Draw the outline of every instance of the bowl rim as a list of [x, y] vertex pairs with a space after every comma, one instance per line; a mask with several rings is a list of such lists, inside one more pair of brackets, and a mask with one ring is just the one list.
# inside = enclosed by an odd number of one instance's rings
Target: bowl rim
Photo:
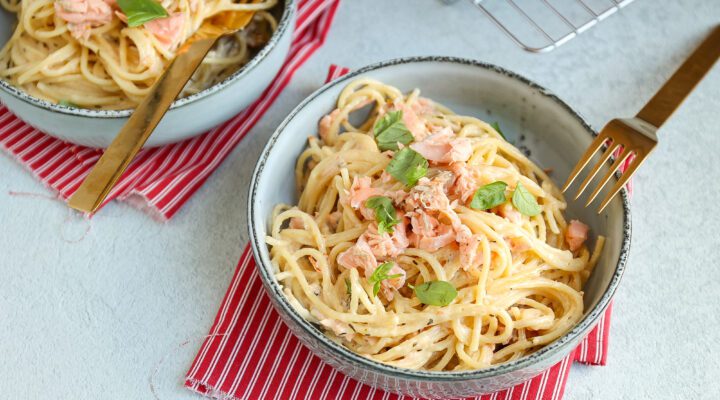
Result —
[[[254, 216], [257, 185], [271, 151], [289, 123], [310, 103], [329, 89], [348, 82], [361, 74], [400, 64], [427, 63], [443, 63], [468, 65], [492, 71], [523, 83], [560, 106], [583, 127], [591, 137], [597, 136], [597, 132], [575, 110], [553, 93], [535, 82], [507, 69], [485, 62], [464, 58], [444, 56], [420, 56], [397, 58], [372, 64], [349, 73], [322, 86], [310, 95], [291, 111], [270, 137], [263, 149], [252, 175], [248, 197], [248, 209], [247, 213], [249, 236], [257, 269], [263, 285], [276, 306], [280, 306], [285, 317], [293, 321], [304, 331], [319, 342], [329, 351], [353, 365], [358, 365], [377, 373], [408, 379], [439, 382], [456, 382], [494, 377], [531, 366], [554, 355], [570, 343], [577, 342], [592, 329], [608, 307], [624, 273], [629, 254], [631, 234], [631, 216], [627, 191], [624, 187], [620, 192], [621, 197], [623, 220], [623, 232], [620, 250], [614, 272], [608, 285], [597, 304], [568, 332], [534, 353], [515, 360], [478, 370], [462, 371], [437, 371], [415, 370], [396, 367], [366, 358], [331, 340], [321, 331], [299, 315], [292, 307], [286, 297], [272, 288], [281, 286], [267, 271], [272, 268], [263, 267], [266, 263], [259, 251], [261, 247], [267, 245], [255, 233], [256, 222]], [[266, 224], [264, 218], [260, 223]]]
[[[227, 87], [234, 82], [246, 76], [262, 62], [276, 46], [292, 25], [292, 16], [295, 11], [295, 0], [279, 0], [284, 2], [282, 14], [276, 30], [263, 48], [243, 66], [223, 80], [197, 93], [175, 100], [168, 110], [174, 110], [195, 102], [211, 95]], [[26, 103], [56, 113], [91, 118], [108, 119], [129, 117], [133, 112], [134, 108], [118, 110], [101, 110], [70, 107], [54, 103], [33, 96], [4, 79], [0, 78], [0, 89]]]

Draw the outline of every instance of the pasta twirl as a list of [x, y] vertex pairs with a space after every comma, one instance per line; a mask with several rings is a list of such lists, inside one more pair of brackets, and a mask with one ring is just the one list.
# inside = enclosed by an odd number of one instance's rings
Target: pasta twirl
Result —
[[[269, 39], [277, 24], [271, 10], [278, 0], [267, 0], [251, 4], [241, 3], [235, 0], [163, 0], [161, 4], [169, 15], [132, 27], [128, 25], [128, 17], [122, 13], [116, 0], [0, 0], [0, 6], [18, 15], [18, 23], [13, 35], [0, 52], [0, 78], [6, 79], [32, 96], [57, 103], [73, 104], [81, 107], [103, 109], [121, 109], [134, 107], [143, 99], [183, 42], [193, 34], [205, 20], [227, 10], [258, 10], [251, 24], [243, 31], [220, 39], [179, 96], [183, 97], [199, 92], [226, 78], [247, 62]], [[147, 2], [152, 0], [133, 0]]]
[[[300, 195], [297, 206], [279, 205], [273, 210], [271, 231], [267, 239], [277, 280], [282, 284], [288, 300], [303, 317], [318, 325], [330, 338], [371, 359], [404, 368], [449, 371], [478, 369], [524, 357], [561, 336], [580, 320], [583, 312], [582, 287], [600, 254], [604, 239], [598, 236], [592, 255], [584, 244], [589, 228], [578, 221], [566, 222], [563, 212], [567, 206], [559, 190], [544, 172], [501, 136], [492, 126], [476, 118], [457, 115], [441, 105], [420, 96], [418, 89], [405, 96], [397, 88], [369, 79], [352, 81], [340, 94], [336, 109], [319, 121], [319, 137], [310, 136], [307, 149], [298, 157], [295, 174]], [[358, 127], [350, 123], [350, 114], [370, 114]]]

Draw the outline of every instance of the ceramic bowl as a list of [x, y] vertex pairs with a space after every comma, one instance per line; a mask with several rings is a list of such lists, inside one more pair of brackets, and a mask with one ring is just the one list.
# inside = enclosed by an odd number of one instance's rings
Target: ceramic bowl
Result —
[[[196, 94], [176, 100], [146, 143], [144, 147], [154, 147], [183, 140], [202, 133], [234, 116], [258, 98], [280, 69], [289, 51], [296, 15], [296, 0], [279, 1], [280, 18], [277, 30], [267, 44], [245, 65], [226, 79]], [[133, 110], [97, 110], [70, 108], [33, 97], [0, 78], [0, 101], [25, 122], [50, 135], [76, 144], [93, 147], [107, 147], [131, 114]], [[0, 7], [0, 49], [8, 41], [16, 23], [16, 16]]]
[[420, 88], [422, 95], [444, 104], [460, 114], [475, 116], [487, 121], [498, 121], [511, 141], [528, 148], [532, 159], [542, 167], [552, 169], [554, 180], [564, 179], [596, 134], [571, 107], [542, 87], [516, 74], [495, 66], [472, 60], [440, 57], [399, 59], [368, 66], [334, 81], [318, 90], [295, 108], [270, 138], [260, 157], [253, 176], [249, 196], [249, 234], [261, 279], [276, 309], [290, 328], [306, 346], [328, 363], [350, 377], [384, 390], [413, 396], [437, 398], [462, 397], [492, 392], [515, 385], [535, 376], [561, 360], [571, 352], [602, 316], [616, 289], [624, 270], [630, 243], [630, 211], [625, 191], [615, 198], [601, 215], [576, 203], [569, 204], [568, 215], [580, 219], [590, 225], [593, 235], [602, 234], [608, 238], [598, 264], [584, 288], [585, 313], [580, 322], [562, 337], [529, 356], [481, 370], [458, 372], [441, 372], [419, 371], [393, 367], [365, 358], [330, 340], [317, 328], [302, 318], [293, 308], [282, 293], [281, 285], [275, 280], [267, 246], [264, 239], [268, 231], [272, 207], [279, 203], [297, 204], [298, 195], [295, 191], [294, 168], [296, 158], [306, 146], [308, 132], [314, 132], [321, 117], [331, 111], [341, 90], [352, 80], [368, 77], [393, 85], [404, 91]]

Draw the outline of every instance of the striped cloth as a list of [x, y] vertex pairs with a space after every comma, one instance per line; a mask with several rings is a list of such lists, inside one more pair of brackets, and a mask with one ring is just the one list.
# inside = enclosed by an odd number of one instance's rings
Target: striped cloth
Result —
[[[249, 244], [243, 253], [209, 334], [202, 345], [186, 376], [185, 386], [204, 395], [220, 399], [275, 399], [292, 400], [297, 399], [330, 400], [358, 399], [379, 400], [404, 400], [409, 398], [388, 393], [360, 383], [341, 374], [315, 356], [295, 338], [274, 309], [261, 283]], [[573, 352], [560, 362], [538, 376], [514, 387], [494, 393], [480, 395], [473, 398], [481, 400], [558, 400], [562, 398], [572, 360], [594, 365], [606, 364], [611, 306], [598, 324]], [[331, 66], [328, 81], [349, 72], [346, 68]]]
[[[161, 147], [141, 150], [107, 198], [103, 206], [114, 199], [127, 202], [162, 220], [170, 219], [197, 190], [265, 113], [288, 83], [295, 72], [324, 42], [340, 0], [299, 0], [297, 20], [290, 52], [284, 65], [274, 80], [258, 100], [237, 116], [204, 134], [185, 141]], [[67, 200], [79, 186], [92, 167], [102, 154], [102, 150], [74, 145], [46, 135], [21, 121], [0, 103], [0, 147], [26, 167], [44, 184], [57, 192], [60, 199]]]
[[[297, 399], [330, 400], [360, 399], [377, 400], [405, 400], [410, 398], [387, 393], [360, 383], [343, 375], [321, 361], [292, 334], [274, 309], [258, 275], [249, 244], [245, 249], [209, 334], [200, 349], [186, 376], [185, 386], [204, 395], [220, 399], [275, 399], [292, 400]], [[491, 394], [480, 395], [473, 398], [480, 400], [558, 400], [562, 398], [569, 371], [573, 360], [588, 364], [604, 365], [607, 357], [608, 327], [611, 311], [610, 306], [600, 322], [570, 355], [540, 375], [517, 386]]]

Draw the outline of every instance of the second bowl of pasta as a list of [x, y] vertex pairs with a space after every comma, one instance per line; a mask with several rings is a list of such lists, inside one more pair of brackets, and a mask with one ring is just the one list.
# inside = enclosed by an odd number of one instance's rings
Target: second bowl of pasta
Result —
[[208, 55], [144, 146], [151, 147], [179, 141], [204, 132], [235, 115], [258, 97], [280, 69], [289, 49], [295, 18], [295, 0], [267, 0], [249, 5], [230, 0], [191, 1], [167, 0], [158, 3], [153, 0], [101, 0], [83, 1], [1, 0], [0, 5], [0, 100], [16, 115], [41, 131], [70, 142], [91, 147], [106, 147], [182, 45], [204, 21], [225, 10], [250, 9], [257, 11], [249, 26], [241, 32], [222, 38]]

